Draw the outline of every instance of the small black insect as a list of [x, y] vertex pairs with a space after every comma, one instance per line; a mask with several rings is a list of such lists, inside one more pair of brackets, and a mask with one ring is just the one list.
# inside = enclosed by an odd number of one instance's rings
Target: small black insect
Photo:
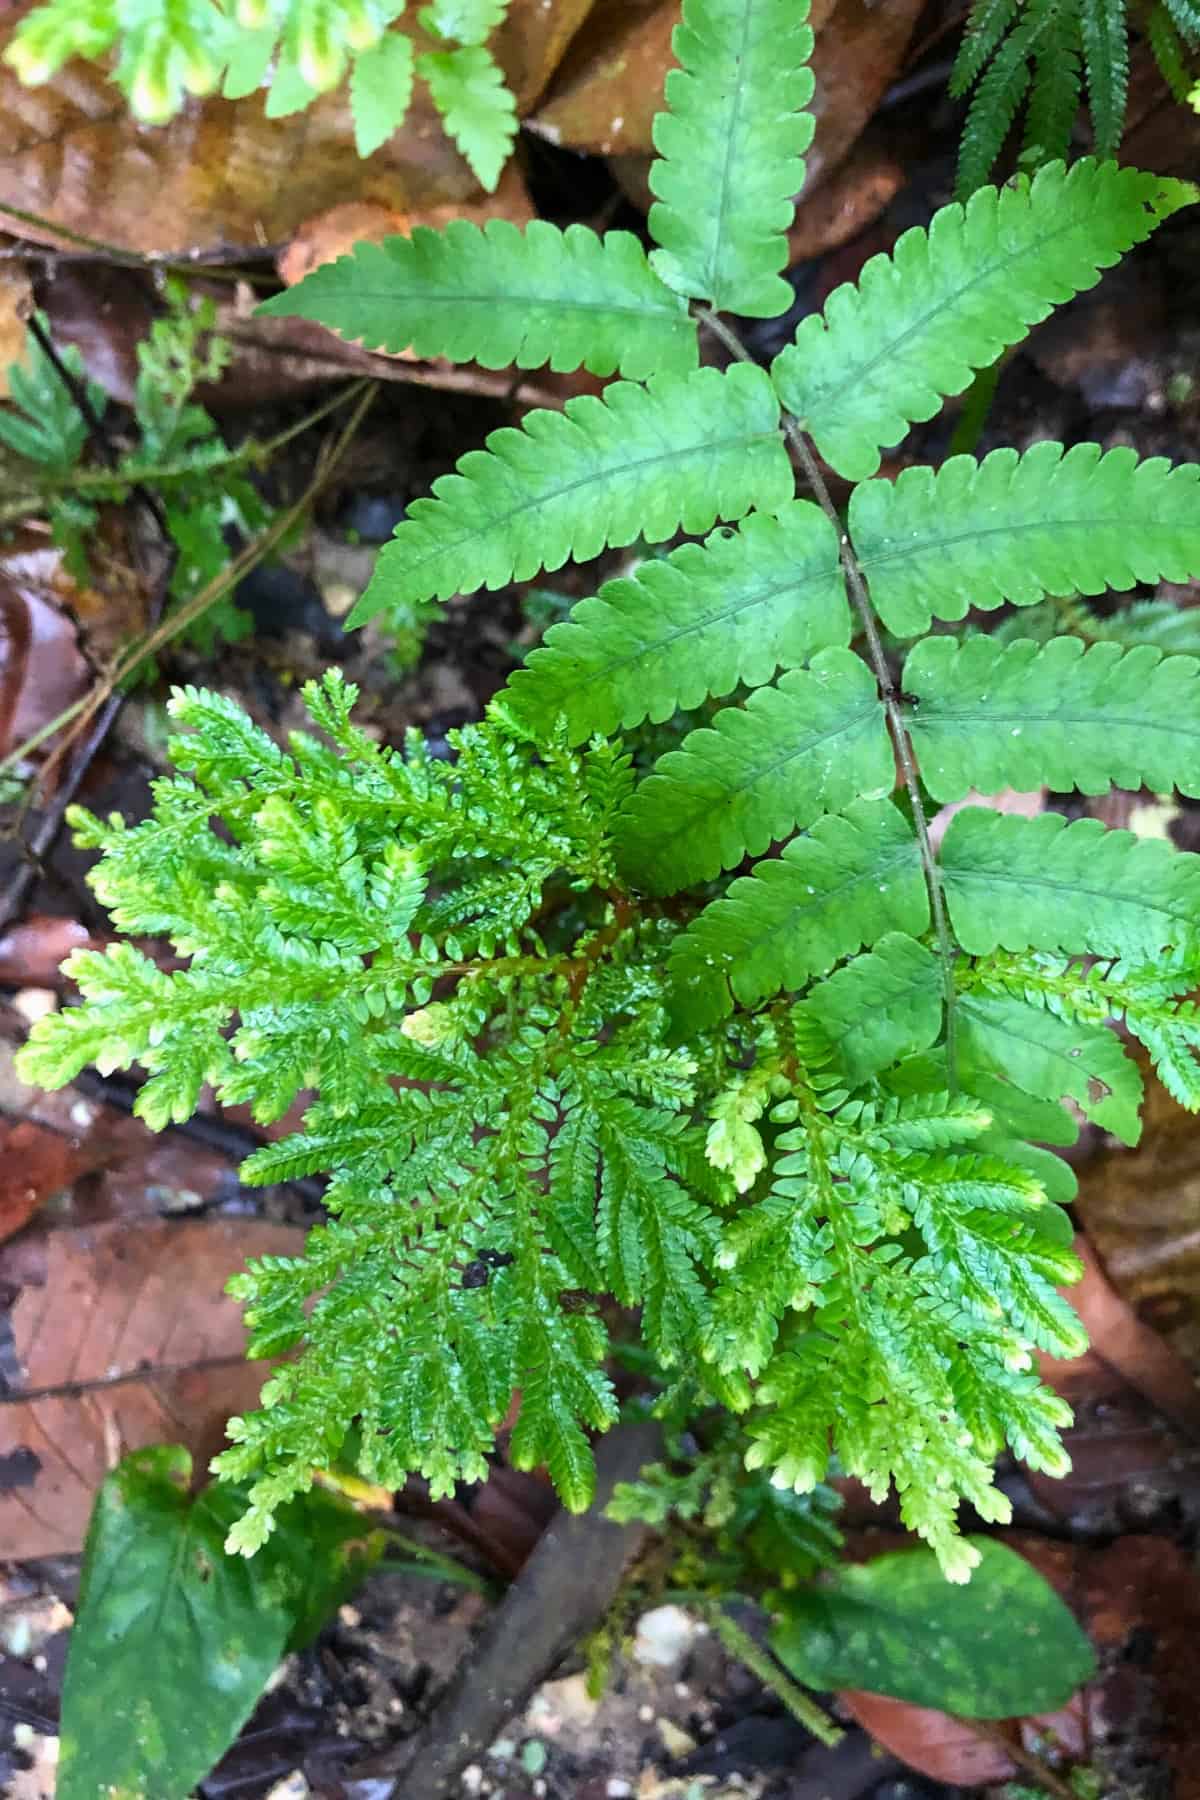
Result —
[[477, 1259], [466, 1265], [462, 1273], [461, 1284], [464, 1289], [473, 1289], [485, 1287], [488, 1283], [491, 1271], [510, 1265], [515, 1260], [512, 1253], [483, 1249]]

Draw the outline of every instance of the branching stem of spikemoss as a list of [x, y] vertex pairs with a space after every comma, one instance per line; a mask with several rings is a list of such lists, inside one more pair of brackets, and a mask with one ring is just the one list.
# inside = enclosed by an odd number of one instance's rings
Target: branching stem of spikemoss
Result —
[[[806, 481], [816, 501], [837, 532], [841, 561], [849, 592], [866, 641], [868, 659], [878, 685], [904, 786], [909, 797], [920, 858], [928, 890], [942, 969], [948, 1085], [952, 1094], [958, 1090], [955, 963], [956, 955], [949, 928], [941, 870], [933, 848], [914, 753], [897, 692], [887, 664], [866, 580], [810, 443], [798, 420], [784, 409], [782, 416], [784, 431], [797, 456]], [[713, 311], [700, 307], [698, 317], [737, 361], [755, 361], [734, 331]]]
[[784, 1670], [767, 1651], [716, 1602], [705, 1609], [709, 1623], [726, 1650], [773, 1692], [796, 1720], [824, 1745], [831, 1748], [840, 1742], [845, 1734]]

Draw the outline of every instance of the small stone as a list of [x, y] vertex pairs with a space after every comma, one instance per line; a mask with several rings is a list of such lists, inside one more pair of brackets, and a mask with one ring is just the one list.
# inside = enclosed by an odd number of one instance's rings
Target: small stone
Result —
[[606, 1785], [607, 1800], [628, 1800], [633, 1793], [633, 1788], [631, 1783], [624, 1779], [615, 1777], [609, 1779]]
[[481, 1792], [483, 1785], [483, 1770], [480, 1764], [472, 1763], [462, 1770], [461, 1781], [461, 1786], [468, 1795], [477, 1795]]
[[677, 1761], [695, 1751], [697, 1747], [696, 1741], [686, 1732], [671, 1720], [661, 1716], [657, 1721], [658, 1734], [668, 1755], [672, 1761]]
[[310, 1800], [311, 1790], [305, 1776], [301, 1770], [295, 1769], [277, 1783], [268, 1792], [265, 1800]]
[[633, 1659], [644, 1666], [671, 1668], [681, 1663], [690, 1651], [696, 1635], [696, 1622], [688, 1612], [678, 1605], [664, 1605], [643, 1614], [638, 1621], [633, 1649]]

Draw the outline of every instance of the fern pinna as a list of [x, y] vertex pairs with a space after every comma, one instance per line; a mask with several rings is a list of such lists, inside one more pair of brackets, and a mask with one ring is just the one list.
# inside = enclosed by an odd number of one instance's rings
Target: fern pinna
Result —
[[[439, 1492], [480, 1475], [515, 1388], [522, 1396], [510, 1452], [519, 1465], [545, 1462], [570, 1507], [592, 1496], [589, 1434], [616, 1416], [604, 1360], [621, 1319], [694, 1394], [743, 1416], [747, 1462], [808, 1491], [836, 1458], [878, 1493], [895, 1483], [905, 1518], [964, 1579], [974, 1556], [956, 1532], [959, 1501], [1004, 1518], [991, 1467], [1004, 1444], [1035, 1467], [1061, 1473], [1067, 1407], [1035, 1374], [1034, 1352], [1077, 1355], [1085, 1336], [1059, 1288], [1075, 1279], [1063, 1146], [1083, 1116], [1132, 1143], [1142, 1079], [1111, 1025], [1120, 1020], [1183, 1104], [1200, 1107], [1200, 858], [1084, 820], [959, 809], [935, 850], [931, 807], [1005, 787], [1200, 789], [1200, 662], [1110, 631], [1076, 598], [1200, 571], [1200, 469], [1045, 443], [878, 480], [879, 454], [1193, 195], [1183, 184], [1089, 160], [946, 208], [807, 318], [769, 371], [751, 365], [718, 309], [766, 317], [788, 305], [785, 234], [810, 134], [810, 37], [796, 0], [688, 0], [656, 137], [650, 255], [629, 235], [463, 224], [359, 249], [270, 303], [387, 350], [622, 372], [626, 379], [494, 434], [398, 526], [356, 617], [522, 580], [613, 546], [698, 537], [637, 565], [577, 605], [445, 761], [379, 747], [350, 721], [352, 694], [334, 675], [308, 693], [319, 732], [279, 747], [218, 696], [178, 694], [177, 776], [157, 784], [154, 818], [132, 830], [79, 815], [82, 840], [103, 852], [94, 883], [123, 931], [168, 936], [188, 967], [165, 972], [128, 945], [70, 962], [86, 1002], [38, 1024], [21, 1063], [27, 1078], [62, 1083], [85, 1063], [145, 1065], [138, 1109], [154, 1126], [188, 1114], [205, 1082], [268, 1121], [314, 1089], [302, 1131], [251, 1156], [249, 1182], [329, 1171], [328, 1213], [301, 1260], [259, 1262], [238, 1280], [257, 1356], [289, 1352], [220, 1467], [255, 1484], [234, 1546], [253, 1550], [278, 1504], [339, 1452], [354, 1420], [365, 1472], [390, 1484], [419, 1469]], [[1085, 634], [926, 634], [1001, 606], [1063, 609]], [[663, 722], [705, 707], [641, 776]], [[855, 485], [843, 525], [818, 458]], [[732, 367], [699, 367], [701, 325]], [[879, 626], [905, 643], [894, 671]]]

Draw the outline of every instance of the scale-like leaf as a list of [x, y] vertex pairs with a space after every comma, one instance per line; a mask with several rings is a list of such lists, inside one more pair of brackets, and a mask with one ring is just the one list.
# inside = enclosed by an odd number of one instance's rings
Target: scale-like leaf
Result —
[[813, 118], [801, 110], [813, 96], [814, 81], [808, 65], [814, 39], [807, 25], [808, 0], [685, 0], [683, 20], [672, 42], [681, 67], [667, 75], [665, 93], [668, 108], [654, 119], [654, 142], [659, 155], [648, 177], [656, 202], [649, 213], [649, 231], [661, 248], [651, 256], [659, 275], [678, 292], [745, 315], [768, 318], [786, 310], [794, 295], [779, 273], [787, 261], [786, 233], [805, 174], [803, 155], [813, 135]]
[[1079, 27], [1083, 46], [1089, 105], [1098, 155], [1116, 156], [1124, 127], [1129, 70], [1127, 0], [1086, 0], [1079, 10]]
[[1081, 444], [1065, 452], [1059, 444], [1043, 441], [1021, 455], [1008, 448], [995, 451], [979, 462], [968, 456], [950, 458], [937, 472], [920, 466], [903, 472], [895, 482], [867, 481], [854, 490], [849, 510], [851, 534], [880, 616], [896, 636], [915, 636], [928, 630], [932, 617], [955, 622], [971, 608], [992, 609], [1004, 602], [1030, 606], [1048, 594], [1096, 593], [1164, 580], [1183, 581], [1200, 572], [1200, 464], [1169, 465], [1162, 457], [1142, 461], [1124, 446], [1102, 454], [1098, 444]]
[[1042, 647], [1027, 639], [1004, 647], [981, 635], [959, 643], [947, 637], [928, 637], [911, 652], [904, 667], [903, 690], [915, 703], [908, 725], [925, 785], [938, 801], [960, 800], [971, 788], [990, 794], [1007, 787], [1031, 791], [1043, 786], [1098, 795], [1113, 786], [1200, 795], [1200, 660], [1189, 656], [1164, 657], [1150, 646], [1125, 650], [1116, 643], [1096, 643], [1088, 649], [1078, 637], [1056, 637]]
[[774, 516], [753, 513], [736, 532], [720, 529], [702, 546], [684, 545], [664, 559], [645, 560], [632, 576], [613, 580], [574, 608], [569, 622], [553, 626], [525, 669], [514, 674], [509, 690], [514, 711], [543, 728], [562, 712], [571, 740], [669, 718], [676, 709], [696, 707], [708, 695], [722, 696], [740, 683], [756, 687], [771, 679], [777, 669], [799, 666], [822, 648], [849, 645], [851, 630], [836, 531], [817, 507], [795, 500]]
[[890, 256], [873, 257], [857, 284], [836, 289], [823, 311], [802, 321], [794, 342], [776, 360], [771, 371], [782, 400], [814, 437], [823, 455], [842, 475], [860, 480], [878, 469], [880, 446], [898, 443], [911, 423], [933, 417], [946, 396], [964, 391], [976, 370], [987, 366], [1058, 305], [1095, 283], [1101, 272], [1195, 194], [1186, 183], [1084, 159], [1068, 170], [1056, 163], [1012, 187], [979, 189], [964, 207], [955, 204], [938, 211], [929, 228], [906, 231]]
[[743, 709], [731, 706], [717, 714], [712, 725], [689, 733], [680, 750], [667, 753], [635, 793], [619, 822], [618, 849], [633, 882], [659, 894], [712, 878], [826, 812], [843, 808], [854, 796], [889, 793], [894, 783], [894, 759], [874, 678], [863, 661], [847, 650], [829, 649], [814, 658], [810, 671], [786, 674], [775, 687], [756, 690]]
[[672, 977], [685, 983], [696, 964], [725, 974], [736, 999], [749, 1006], [783, 989], [800, 988], [813, 975], [823, 973], [845, 956], [891, 932], [921, 932], [928, 924], [928, 898], [913, 831], [890, 801], [859, 800], [846, 808], [845, 814], [818, 818], [810, 833], [789, 843], [780, 857], [759, 863], [751, 876], [736, 879], [725, 896], [709, 905], [672, 945]]
[[481, 229], [465, 220], [452, 220], [442, 232], [418, 226], [409, 237], [400, 235], [356, 246], [350, 254], [320, 266], [295, 286], [262, 304], [260, 313], [311, 318], [366, 348], [477, 362], [488, 368], [549, 366], [561, 372], [584, 366], [601, 377], [618, 371], [638, 380], [655, 373], [685, 373], [697, 364], [696, 327], [681, 296], [671, 293], [653, 272], [636, 237], [617, 230], [600, 236], [578, 223], [563, 230], [537, 219], [521, 230], [507, 220], [494, 219]]
[[[906, 1056], [926, 1050], [937, 1040], [942, 1024], [943, 984], [937, 956], [904, 932], [893, 931], [879, 938], [871, 951], [857, 957], [813, 988], [801, 1007], [818, 1022], [850, 1084], [857, 1085]], [[914, 918], [924, 912], [910, 874], [909, 887]]]
[[410, 606], [480, 588], [494, 589], [560, 567], [570, 556], [585, 561], [610, 545], [623, 546], [640, 537], [658, 543], [678, 531], [705, 533], [717, 519], [737, 519], [754, 506], [775, 511], [795, 491], [791, 465], [778, 428], [778, 405], [765, 373], [740, 364], [723, 373], [704, 368], [684, 377], [658, 377], [647, 389], [632, 383], [614, 383], [601, 398], [586, 395], [568, 401], [563, 412], [534, 411], [518, 430], [506, 427], [491, 434], [486, 451], [472, 451], [459, 460], [458, 471], [434, 482], [435, 498], [416, 501], [379, 558], [375, 575], [348, 622], [357, 626], [385, 606]]
[[1069, 824], [1059, 814], [1048, 813], [1029, 819], [968, 807], [951, 819], [940, 859], [951, 918], [959, 943], [970, 955], [986, 955], [996, 949], [1083, 952], [1153, 962], [1168, 948], [1193, 951], [1200, 945], [1200, 855], [1173, 850], [1163, 839], [1138, 839], [1126, 831], [1108, 830], [1095, 819], [1082, 819]]

